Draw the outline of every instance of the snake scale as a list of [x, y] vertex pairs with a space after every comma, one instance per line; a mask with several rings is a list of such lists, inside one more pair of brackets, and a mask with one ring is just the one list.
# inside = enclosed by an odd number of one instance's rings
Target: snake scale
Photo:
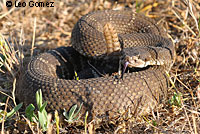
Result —
[[[136, 115], [145, 113], [163, 100], [166, 96], [168, 85], [168, 79], [165, 72], [167, 66], [168, 68], [174, 59], [174, 49], [173, 44], [170, 39], [168, 39], [163, 29], [157, 25], [155, 21], [138, 13], [135, 13], [129, 10], [119, 11], [111, 10], [110, 10], [92, 12], [80, 18], [73, 30], [71, 39], [72, 47], [62, 47], [46, 52], [35, 57], [29, 62], [26, 69], [20, 79], [19, 85], [17, 89], [17, 97], [26, 104], [33, 103], [35, 104], [35, 94], [38, 89], [41, 89], [43, 94], [43, 99], [48, 102], [47, 109], [49, 111], [55, 110], [62, 111], [64, 108], [68, 110], [75, 104], [79, 106], [83, 104], [80, 112], [83, 116], [87, 110], [89, 113], [90, 117], [101, 117], [103, 114], [109, 117], [113, 117], [125, 111], [129, 108]], [[116, 41], [120, 44], [118, 52], [122, 55], [122, 60], [130, 60], [129, 70], [123, 74], [123, 79], [114, 73], [119, 68], [114, 61], [119, 61], [119, 58], [113, 59], [111, 58], [118, 55], [110, 55], [111, 59], [104, 58], [108, 56], [108, 47], [103, 30], [105, 25], [109, 23], [114, 27], [118, 40]], [[110, 75], [94, 77], [92, 78], [84, 76], [89, 72], [94, 72], [90, 65], [88, 65], [88, 59], [91, 59], [91, 63], [102, 73], [103, 67], [106, 67], [102, 60], [103, 59], [107, 60], [111, 67], [108, 71], [104, 71], [106, 73], [111, 72]], [[160, 61], [158, 62], [150, 63], [138, 68], [133, 65], [134, 64], [131, 60], [135, 61], [140, 60], [146, 63], [149, 61]], [[74, 71], [83, 75], [80, 80], [76, 80], [74, 77]], [[129, 57], [137, 57], [138, 59], [134, 60]], [[96, 59], [98, 62], [94, 63]]]

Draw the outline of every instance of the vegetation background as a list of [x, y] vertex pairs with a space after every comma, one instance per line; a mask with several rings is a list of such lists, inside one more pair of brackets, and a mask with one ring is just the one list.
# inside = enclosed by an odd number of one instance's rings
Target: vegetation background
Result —
[[[0, 113], [1, 133], [42, 133], [38, 123], [30, 123], [27, 119], [22, 109], [9, 119], [4, 120], [7, 113], [13, 109], [16, 105], [14, 92], [16, 82], [18, 82], [18, 77], [23, 64], [26, 64], [31, 57], [45, 51], [61, 46], [70, 45], [70, 41], [71, 31], [74, 25], [80, 17], [92, 11], [96, 10], [115, 9], [122, 10], [125, 8], [129, 8], [134, 11], [142, 13], [156, 20], [163, 25], [165, 30], [174, 43], [177, 55], [173, 66], [169, 74], [171, 85], [168, 91], [168, 97], [165, 103], [158, 105], [152, 112], [147, 115], [140, 117], [128, 119], [122, 118], [114, 122], [102, 122], [96, 125], [92, 123], [81, 124], [75, 123], [71, 124], [67, 123], [63, 125], [57, 126], [52, 120], [47, 133], [62, 133], [149, 133], [192, 133], [196, 134], [200, 132], [200, 44], [200, 0], [55, 0], [40, 0], [40, 2], [54, 2], [53, 7], [37, 7], [37, 5], [31, 8], [28, 4], [29, 1], [17, 0], [17, 6], [21, 2], [27, 3], [25, 7], [16, 7], [14, 4], [11, 8], [6, 6], [6, 0], [1, 0], [0, 3], [0, 86]], [[33, 0], [35, 3], [39, 1]]]

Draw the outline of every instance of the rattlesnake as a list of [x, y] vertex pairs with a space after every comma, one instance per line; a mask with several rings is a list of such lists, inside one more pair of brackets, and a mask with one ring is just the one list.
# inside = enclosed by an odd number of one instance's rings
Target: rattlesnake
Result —
[[[102, 114], [111, 117], [115, 116], [125, 111], [128, 107], [135, 115], [146, 113], [152, 106], [152, 108], [166, 96], [168, 85], [168, 79], [165, 73], [166, 68], [170, 66], [174, 57], [174, 47], [172, 42], [167, 36], [163, 29], [158, 26], [154, 20], [137, 13], [127, 10], [121, 11], [107, 10], [105, 11], [96, 11], [88, 14], [80, 18], [73, 30], [71, 39], [72, 47], [63, 47], [48, 51], [32, 59], [27, 66], [25, 72], [21, 74], [17, 90], [17, 97], [26, 104], [33, 103], [35, 104], [35, 94], [38, 89], [41, 89], [43, 94], [43, 99], [48, 102], [47, 109], [49, 111], [56, 110], [60, 111], [64, 109], [69, 110], [74, 104], [83, 105], [80, 112], [83, 116], [87, 110], [89, 113], [90, 117], [101, 117]], [[123, 64], [128, 62], [131, 69], [127, 72], [123, 74], [123, 78], [117, 77], [120, 75], [115, 73], [118, 69], [118, 62], [121, 58]], [[89, 60], [100, 73], [110, 73], [109, 75], [103, 76], [100, 75], [95, 78], [86, 78], [85, 73], [94, 71], [89, 64]], [[74, 76], [74, 71], [83, 75], [79, 81]], [[108, 25], [107, 30], [111, 29], [111, 35], [106, 35], [105, 26]], [[106, 70], [103, 67], [109, 64], [110, 68]], [[139, 65], [135, 63], [139, 61]], [[102, 63], [102, 60], [107, 61]], [[112, 36], [107, 38], [106, 36]]]

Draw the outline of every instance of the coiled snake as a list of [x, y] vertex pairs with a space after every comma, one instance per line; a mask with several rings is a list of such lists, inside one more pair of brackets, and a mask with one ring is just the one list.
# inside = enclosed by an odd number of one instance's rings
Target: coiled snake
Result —
[[[112, 117], [130, 108], [132, 113], [139, 114], [146, 113], [152, 107], [161, 101], [166, 95], [168, 84], [168, 79], [164, 72], [165, 68], [170, 66], [174, 57], [174, 50], [173, 43], [167, 37], [164, 31], [152, 19], [128, 10], [120, 11], [107, 10], [105, 11], [98, 11], [90, 13], [80, 18], [73, 30], [71, 39], [72, 47], [62, 47], [44, 53], [32, 59], [27, 66], [25, 73], [21, 76], [21, 80], [17, 89], [17, 97], [26, 104], [35, 103], [35, 94], [38, 89], [41, 89], [43, 94], [43, 99], [48, 102], [47, 108], [49, 111], [54, 110], [70, 109], [70, 107], [76, 104], [83, 104], [81, 111], [81, 115], [88, 111], [91, 117], [98, 117], [101, 115], [105, 115]], [[121, 58], [122, 64], [129, 63], [129, 71], [123, 74], [123, 79], [117, 76], [120, 76], [115, 73], [118, 69], [118, 63]], [[110, 74], [104, 76], [98, 75], [98, 77], [90, 78], [95, 69], [104, 74]], [[75, 80], [74, 75], [75, 70], [79, 74], [80, 71], [80, 80]], [[110, 67], [109, 69], [105, 69], [108, 63]], [[85, 76], [89, 72], [91, 73], [89, 77]], [[93, 64], [93, 69], [91, 68], [91, 64]], [[102, 62], [102, 59], [107, 62]]]

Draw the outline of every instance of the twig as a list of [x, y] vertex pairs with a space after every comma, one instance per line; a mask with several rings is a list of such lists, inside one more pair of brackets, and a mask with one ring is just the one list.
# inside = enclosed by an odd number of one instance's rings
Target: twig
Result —
[[34, 131], [30, 121], [23, 115], [22, 116], [26, 121], [28, 123], [29, 127], [31, 130], [33, 134], [36, 134]]
[[194, 114], [192, 114], [193, 124], [195, 134], [199, 134], [197, 132], [197, 127], [195, 118]]
[[31, 52], [31, 59], [33, 55], [33, 51], [35, 42], [35, 38], [36, 26], [36, 17], [34, 18], [34, 22], [33, 35], [32, 43]]
[[186, 27], [195, 37], [196, 35], [192, 29], [185, 23], [175, 11], [175, 10], [172, 9], [172, 11], [175, 15]]
[[195, 22], [198, 32], [199, 32], [199, 27], [198, 22], [194, 14], [192, 7], [193, 6], [190, 0], [184, 0], [187, 5], [188, 6], [190, 15], [191, 15]]
[[182, 107], [183, 105], [183, 110], [184, 112], [189, 125], [190, 130], [192, 133], [193, 134], [194, 134], [191, 123], [190, 122], [189, 118], [184, 105], [182, 101], [181, 102]]
[[6, 113], [8, 105], [8, 102], [10, 97], [8, 97], [6, 101], [6, 103], [3, 117], [2, 123], [2, 127], [1, 134], [4, 134], [4, 122], [6, 117]]
[[14, 78], [13, 84], [12, 97], [15, 107], [16, 106], [15, 95], [16, 83], [16, 78]]
[[56, 24], [49, 20], [45, 18], [43, 19], [49, 24], [56, 28], [61, 32], [64, 34], [69, 35], [67, 36], [71, 36], [71, 32], [67, 32], [65, 31], [60, 27], [56, 25]]
[[99, 76], [105, 77], [105, 75], [98, 71], [98, 69], [92, 65], [89, 61], [87, 61], [89, 66], [91, 66], [96, 73], [98, 73]]
[[8, 97], [13, 98], [11, 96], [5, 93], [4, 92], [4, 91], [0, 89], [0, 93]]
[[[7, 12], [0, 16], [0, 19], [4, 18], [6, 16], [15, 10], [15, 6], [13, 6], [13, 8]], [[20, 1], [17, 1], [17, 3], [21, 1], [22, 0], [18, 0]]]
[[[8, 90], [3, 89], [0, 85], [0, 91], [8, 93], [10, 93], [10, 91]], [[7, 95], [6, 94], [6, 96], [7, 96]], [[10, 97], [10, 96], [9, 95], [9, 97]]]

